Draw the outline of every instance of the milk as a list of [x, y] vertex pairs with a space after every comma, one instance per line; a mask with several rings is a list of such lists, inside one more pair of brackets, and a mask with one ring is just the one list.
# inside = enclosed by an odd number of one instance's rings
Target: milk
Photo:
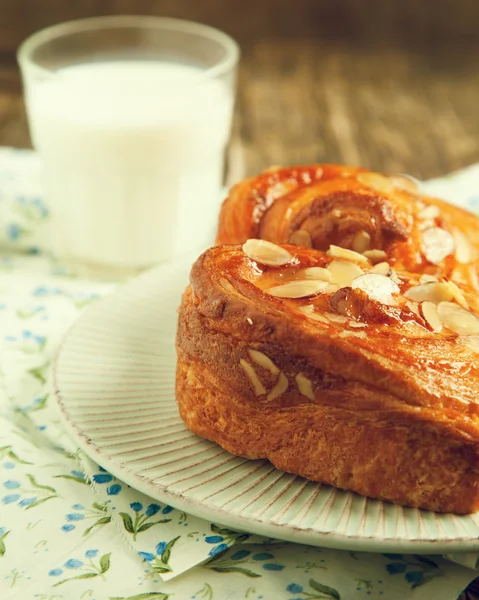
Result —
[[233, 102], [232, 91], [219, 80], [204, 79], [198, 68], [181, 64], [141, 61], [115, 61], [76, 65], [59, 70], [53, 78], [38, 80], [27, 85], [26, 98], [33, 141], [44, 162], [46, 194], [53, 218], [52, 239], [59, 254], [84, 264], [109, 266], [125, 270], [142, 268], [194, 249], [198, 250], [212, 243], [219, 208], [225, 146], [229, 136]]

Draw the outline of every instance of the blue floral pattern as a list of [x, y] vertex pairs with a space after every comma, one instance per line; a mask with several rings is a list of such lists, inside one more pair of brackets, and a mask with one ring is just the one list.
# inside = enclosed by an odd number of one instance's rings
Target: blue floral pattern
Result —
[[[77, 580], [86, 579], [90, 579], [98, 577], [104, 577], [105, 573], [110, 569], [110, 561], [111, 553], [105, 554], [100, 558], [97, 564], [92, 560], [98, 555], [98, 550], [91, 549], [85, 552], [85, 559], [69, 558], [62, 566], [50, 570], [48, 574], [52, 577], [59, 577], [67, 574], [67, 577], [60, 580], [52, 585], [54, 588], [67, 583]], [[82, 572], [79, 575], [69, 576], [68, 570], [77, 570]]]
[[412, 589], [419, 586], [429, 579], [443, 575], [443, 571], [435, 561], [428, 557], [419, 555], [385, 554], [383, 555], [392, 561], [385, 565], [388, 574], [392, 575], [401, 574], [410, 585]]
[[[349, 600], [409, 597], [413, 587], [416, 600], [427, 600], [449, 591], [453, 600], [476, 573], [436, 556], [352, 553], [277, 542], [207, 522], [137, 492], [80, 453], [62, 427], [50, 397], [50, 364], [62, 335], [83, 309], [114, 289], [112, 284], [75, 280], [67, 268], [38, 253], [44, 243], [50, 213], [39, 192], [40, 167], [33, 152], [0, 151], [0, 203], [5, 217], [0, 227], [0, 242], [23, 253], [0, 255], [0, 324], [2, 333], [0, 393], [0, 597], [42, 600], [79, 599], [140, 600], [224, 600], [234, 588], [242, 600], [317, 600]], [[479, 196], [471, 194], [469, 186], [467, 205], [479, 209]]]
[[27, 473], [26, 477], [29, 483], [22, 487], [19, 481], [9, 479], [2, 484], [8, 490], [17, 490], [16, 493], [7, 494], [0, 499], [5, 504], [11, 504], [15, 503], [20, 507], [27, 509], [31, 509], [57, 497], [55, 489], [51, 486], [39, 484], [33, 475]]
[[141, 502], [130, 503], [130, 508], [134, 511], [132, 516], [125, 512], [120, 512], [120, 513], [125, 531], [133, 535], [133, 540], [136, 541], [138, 534], [147, 531], [152, 527], [171, 522], [170, 518], [157, 519], [153, 521], [147, 520], [160, 512], [160, 510], [163, 514], [167, 507], [165, 507], [162, 512], [161, 508], [158, 504], [152, 503], [147, 506], [145, 511]]
[[88, 525], [83, 531], [83, 536], [87, 536], [96, 528], [106, 525], [111, 522], [111, 516], [108, 512], [106, 504], [99, 504], [95, 501], [91, 506], [91, 508], [86, 508], [80, 504], [76, 504], [72, 505], [72, 512], [70, 512], [65, 515], [65, 522], [61, 527], [62, 532], [70, 532], [74, 530], [85, 521]]
[[9, 532], [6, 527], [0, 527], [0, 557], [2, 557], [6, 552], [6, 547], [5, 540], [9, 533]]

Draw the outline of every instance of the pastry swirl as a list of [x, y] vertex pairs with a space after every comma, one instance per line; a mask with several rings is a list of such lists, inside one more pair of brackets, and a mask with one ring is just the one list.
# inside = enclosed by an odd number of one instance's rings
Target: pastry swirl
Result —
[[479, 219], [461, 209], [419, 194], [411, 182], [348, 167], [315, 165], [310, 167], [273, 170], [235, 186], [222, 208], [216, 247], [209, 249], [196, 261], [180, 308], [177, 341], [177, 398], [181, 415], [188, 428], [239, 456], [268, 459], [280, 469], [371, 497], [442, 512], [467, 513], [479, 509], [479, 360], [478, 278]]

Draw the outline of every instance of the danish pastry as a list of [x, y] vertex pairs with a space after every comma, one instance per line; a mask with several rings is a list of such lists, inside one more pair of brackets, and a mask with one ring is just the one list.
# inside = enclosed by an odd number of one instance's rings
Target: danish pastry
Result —
[[420, 194], [413, 182], [347, 167], [316, 165], [272, 170], [237, 185], [222, 206], [216, 246], [206, 251], [195, 263], [180, 307], [177, 340], [177, 399], [182, 417], [189, 429], [239, 456], [268, 459], [279, 469], [374, 498], [441, 512], [468, 513], [479, 509], [479, 332], [478, 279], [479, 219], [461, 209]]

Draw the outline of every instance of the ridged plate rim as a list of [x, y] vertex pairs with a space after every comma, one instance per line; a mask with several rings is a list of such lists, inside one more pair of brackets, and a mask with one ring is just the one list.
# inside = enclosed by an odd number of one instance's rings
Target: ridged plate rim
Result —
[[[417, 526], [421, 531], [421, 521], [433, 519], [439, 530], [445, 531], [444, 527], [453, 525], [466, 531], [471, 528], [479, 532], [479, 514], [462, 516], [438, 514], [400, 507], [375, 500], [365, 499], [353, 493], [340, 491], [293, 476], [292, 482], [297, 481], [308, 483], [306, 487], [331, 490], [330, 498], [339, 495], [344, 507], [338, 522], [349, 516], [344, 512], [364, 503], [361, 521], [363, 528], [368, 529], [367, 505], [371, 506], [385, 519], [384, 524], [391, 523], [383, 514], [388, 510], [396, 514], [396, 535], [383, 536], [379, 531], [368, 535], [327, 530], [323, 527], [305, 527], [275, 522], [270, 518], [259, 518], [241, 514], [237, 509], [224, 509], [217, 503], [195, 497], [195, 493], [185, 493], [169, 490], [166, 484], [141, 474], [141, 470], [115, 456], [113, 446], [100, 447], [97, 433], [81, 423], [81, 419], [73, 413], [79, 408], [78, 400], [64, 382], [68, 378], [69, 352], [75, 359], [75, 364], [81, 364], [89, 352], [89, 346], [81, 348], [82, 336], [88, 335], [92, 342], [108, 347], [108, 343], [95, 335], [95, 319], [107, 315], [102, 324], [110, 334], [123, 335], [108, 308], [118, 309], [132, 307], [131, 295], [137, 297], [149, 290], [144, 301], [140, 299], [143, 311], [147, 311], [152, 300], [151, 292], [156, 289], [158, 306], [175, 314], [193, 260], [186, 259], [162, 265], [141, 275], [120, 287], [117, 291], [86, 309], [65, 334], [55, 355], [52, 367], [52, 391], [64, 426], [84, 453], [125, 483], [145, 494], [196, 516], [241, 530], [283, 540], [319, 546], [357, 551], [395, 551], [441, 553], [479, 550], [479, 534], [447, 535], [442, 537], [397, 535], [397, 524], [402, 519], [406, 532], [412, 514], [416, 515]], [[114, 391], [114, 376], [104, 389], [92, 382], [88, 368], [77, 375], [77, 393], [92, 393], [100, 397], [102, 393]], [[130, 327], [145, 343], [153, 334], [132, 323]], [[174, 337], [167, 346], [167, 354], [170, 358], [175, 354]], [[180, 276], [174, 287], [170, 288], [171, 274]], [[233, 457], [218, 446], [219, 456]], [[212, 443], [193, 436], [207, 447], [211, 447]], [[181, 426], [182, 422], [177, 411], [176, 416], [171, 418]], [[175, 300], [168, 306], [165, 297], [169, 294]], [[297, 500], [293, 499], [284, 511], [290, 511]], [[174, 394], [168, 402], [176, 409]], [[107, 413], [114, 417], [114, 407], [107, 408]], [[135, 355], [135, 361], [141, 362], [141, 353]], [[171, 378], [164, 377], [164, 383], [172, 383]], [[370, 516], [369, 526], [375, 528]], [[91, 367], [91, 361], [86, 360], [87, 367]], [[74, 347], [80, 340], [80, 348]], [[281, 473], [271, 466], [273, 472]], [[108, 359], [108, 352], [103, 355]]]

